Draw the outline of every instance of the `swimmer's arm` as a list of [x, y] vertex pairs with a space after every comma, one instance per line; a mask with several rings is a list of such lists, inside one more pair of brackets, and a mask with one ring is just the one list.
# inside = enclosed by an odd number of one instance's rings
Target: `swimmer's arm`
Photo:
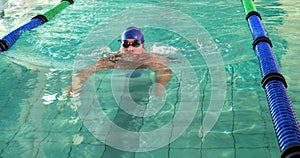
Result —
[[155, 78], [157, 83], [162, 84], [164, 86], [166, 86], [171, 79], [172, 77], [172, 72], [167, 66], [163, 65], [162, 64], [159, 68], [155, 67], [152, 67], [152, 69], [155, 73]]
[[168, 84], [172, 77], [172, 72], [169, 67], [164, 64], [159, 64], [155, 63], [148, 66], [150, 70], [154, 71], [155, 73], [155, 75], [156, 83], [154, 87], [154, 91], [153, 91], [155, 95], [156, 96], [160, 97], [161, 96], [164, 94], [166, 87], [167, 83]]
[[150, 59], [144, 64], [151, 70], [155, 72], [155, 76], [156, 82], [163, 85], [164, 86], [166, 86], [171, 79], [172, 77], [172, 72], [171, 70], [166, 63], [167, 62], [165, 58], [160, 56], [152, 55]]
[[172, 76], [172, 72], [169, 67], [165, 64], [163, 63], [159, 63], [156, 61], [152, 62], [149, 62], [145, 64], [149, 69], [155, 72], [155, 76], [156, 82], [163, 85], [164, 86], [166, 86], [169, 81], [171, 80]]
[[76, 73], [75, 74], [76, 77], [80, 78], [82, 84], [89, 76], [91, 76], [93, 73], [104, 70], [111, 68], [113, 68], [115, 64], [116, 63], [106, 60], [100, 60], [95, 64], [90, 66], [86, 69], [80, 71]]
[[115, 64], [114, 62], [107, 60], [98, 60], [97, 63], [90, 66], [86, 69], [80, 70], [82, 71], [77, 72], [73, 75], [72, 82], [72, 86], [68, 88], [68, 93], [70, 94], [71, 92], [75, 93], [80, 91], [82, 85], [93, 73], [104, 70], [111, 68], [113, 68]]

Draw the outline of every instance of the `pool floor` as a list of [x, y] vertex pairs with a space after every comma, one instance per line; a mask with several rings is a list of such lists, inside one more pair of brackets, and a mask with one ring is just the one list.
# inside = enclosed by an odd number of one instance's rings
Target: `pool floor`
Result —
[[[1, 72], [0, 76], [2, 81], [9, 80], [9, 82], [1, 82], [1, 87], [12, 90], [1, 93], [1, 97], [0, 146], [0, 155], [3, 157], [133, 157], [137, 158], [150, 157], [188, 157], [192, 158], [223, 157], [237, 158], [242, 157], [269, 157], [271, 158], [279, 156], [279, 150], [271, 119], [263, 90], [257, 90], [255, 87], [259, 88], [259, 74], [254, 75], [252, 80], [247, 82], [250, 86], [245, 87], [243, 83], [246, 80], [236, 75], [235, 71], [247, 71], [246, 69], [241, 70], [245, 63], [232, 64], [226, 66], [227, 84], [227, 90], [226, 99], [220, 116], [217, 122], [213, 128], [203, 139], [199, 138], [198, 131], [201, 124], [206, 107], [210, 98], [202, 95], [203, 99], [199, 106], [197, 113], [193, 121], [186, 131], [177, 139], [173, 142], [156, 150], [145, 152], [129, 152], [118, 150], [106, 145], [99, 140], [85, 127], [69, 97], [63, 97], [63, 89], [71, 79], [71, 72], [43, 69], [39, 70], [29, 69], [11, 62], [4, 61], [1, 65]], [[200, 91], [204, 91], [209, 86], [203, 86]], [[249, 61], [254, 63], [257, 61]]]

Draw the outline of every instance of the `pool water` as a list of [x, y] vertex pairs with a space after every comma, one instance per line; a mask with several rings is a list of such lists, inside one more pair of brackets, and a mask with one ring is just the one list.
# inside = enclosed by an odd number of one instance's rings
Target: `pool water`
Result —
[[[264, 91], [261, 85], [261, 77], [258, 60], [252, 49], [252, 38], [248, 28], [242, 3], [238, 0], [210, 1], [181, 0], [171, 1], [150, 0], [146, 1], [88, 1], [78, 0], [50, 21], [32, 31], [24, 32], [14, 46], [0, 56], [0, 157], [63, 157], [140, 158], [156, 157], [163, 158], [209, 158], [214, 157], [237, 158], [257, 157], [278, 158], [280, 153]], [[73, 72], [88, 66], [107, 53], [117, 51], [119, 46], [118, 37], [125, 28], [133, 25], [141, 27], [145, 35], [145, 48], [170, 58], [169, 64], [175, 74], [167, 87], [167, 92], [161, 108], [155, 115], [141, 116], [130, 114], [119, 106], [134, 102], [138, 107], [142, 108], [150, 105], [154, 98], [148, 95], [154, 80], [153, 72], [146, 70], [139, 70], [130, 78], [131, 71], [108, 70], [94, 74], [87, 82], [81, 95], [71, 97], [65, 95], [66, 88], [71, 85]], [[299, 3], [283, 0], [254, 1], [263, 18], [263, 22], [273, 44], [273, 50], [279, 66], [289, 85], [288, 90], [296, 115], [300, 116], [299, 100], [298, 59], [300, 34], [298, 30], [300, 9]], [[35, 15], [44, 13], [61, 1], [18, 1], [5, 0], [0, 2], [0, 33], [1, 37], [27, 22]], [[126, 86], [128, 86], [130, 97], [123, 93]], [[201, 135], [201, 128], [207, 133]], [[136, 133], [140, 134], [138, 138], [134, 137]], [[125, 129], [122, 133], [118, 127]], [[161, 131], [156, 129], [166, 129]]]

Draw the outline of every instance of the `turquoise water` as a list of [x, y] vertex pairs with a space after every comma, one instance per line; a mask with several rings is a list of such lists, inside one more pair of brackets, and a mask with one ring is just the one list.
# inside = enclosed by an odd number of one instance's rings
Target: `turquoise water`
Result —
[[[240, 1], [160, 1], [87, 1], [78, 0], [46, 24], [23, 34], [16, 44], [0, 58], [0, 130], [0, 157], [108, 157], [112, 158], [125, 157], [135, 158], [162, 157], [176, 158], [181, 157], [199, 158], [224, 157], [228, 158], [255, 157], [277, 158], [280, 154], [265, 95], [260, 83], [261, 77], [258, 61], [252, 49], [252, 38], [246, 22], [244, 10]], [[166, 102], [156, 116], [140, 117], [129, 115], [117, 106], [120, 104], [115, 97], [123, 94], [112, 94], [114, 88], [120, 88], [126, 73], [112, 70], [97, 73], [90, 80], [80, 98], [64, 96], [65, 89], [72, 84], [73, 69], [78, 69], [92, 63], [100, 56], [108, 52], [104, 46], [109, 46], [112, 52], [118, 49], [117, 40], [124, 26], [136, 25], [142, 28], [146, 39], [146, 49], [174, 58], [170, 63], [176, 75], [168, 85]], [[255, 1], [274, 46], [273, 50], [280, 68], [288, 83], [288, 92], [297, 116], [299, 116], [299, 85], [297, 63], [299, 59], [296, 53], [300, 51], [298, 26], [300, 7], [298, 3], [284, 0], [276, 1]], [[60, 1], [2, 1], [6, 5], [0, 14], [1, 18], [0, 33], [1, 37], [23, 24], [37, 14], [45, 13]], [[84, 113], [86, 109], [103, 110], [106, 116], [113, 122], [128, 131], [139, 132], [149, 132], [165, 127], [171, 122], [172, 128], [161, 137], [158, 133], [146, 135], [153, 139], [142, 138], [143, 145], [153, 142], [152, 146], [143, 149], [148, 151], [132, 152], [138, 149], [133, 138], [129, 143], [123, 142], [129, 137], [128, 132], [114, 135], [117, 145], [125, 150], [115, 150], [116, 144], [109, 146], [104, 143], [97, 131], [107, 129], [113, 131], [114, 127], [104, 128], [106, 124], [94, 118], [85, 117]], [[132, 99], [140, 105], [147, 105], [151, 99], [148, 92], [153, 80], [153, 74], [145, 70], [140, 77], [130, 79], [129, 85]], [[210, 125], [205, 118], [215, 123], [204, 137], [199, 138], [199, 128]], [[185, 111], [196, 108], [195, 113], [188, 113], [179, 120], [174, 121], [182, 106]], [[209, 117], [209, 108], [218, 105], [215, 114], [220, 110], [219, 116]], [[178, 58], [186, 59], [190, 63], [195, 74], [185, 72], [190, 68], [186, 61]], [[178, 130], [176, 125], [183, 128], [178, 138], [173, 138]], [[218, 82], [215, 76], [225, 80], [224, 85]], [[185, 119], [192, 116], [192, 122], [187, 124]], [[111, 86], [112, 75], [114, 80], [114, 86]], [[101, 109], [91, 105], [101, 105]], [[219, 67], [224, 71], [215, 71]], [[207, 53], [215, 52], [216, 56]], [[218, 90], [213, 93], [214, 86]]]

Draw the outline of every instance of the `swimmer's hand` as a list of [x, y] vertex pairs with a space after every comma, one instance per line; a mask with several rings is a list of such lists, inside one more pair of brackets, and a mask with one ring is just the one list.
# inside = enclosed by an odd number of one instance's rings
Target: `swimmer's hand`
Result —
[[80, 93], [81, 92], [81, 88], [83, 84], [92, 73], [94, 73], [95, 68], [96, 70], [97, 65], [93, 65], [91, 66], [87, 69], [82, 70], [74, 74], [73, 73], [72, 80], [72, 84], [71, 86], [67, 88], [66, 92], [68, 96]]
[[65, 92], [65, 94], [69, 96], [77, 94], [81, 92], [82, 84], [83, 84], [83, 80], [81, 78], [77, 77], [73, 77], [72, 84], [72, 85], [67, 88]]
[[164, 85], [157, 83], [155, 83], [151, 89], [150, 91], [150, 95], [154, 97], [164, 97], [165, 95], [165, 90], [166, 90]]
[[77, 94], [79, 94], [81, 92], [81, 88], [79, 88], [77, 89], [72, 86], [70, 86], [67, 88], [66, 89], [64, 93], [65, 95], [70, 96]]

